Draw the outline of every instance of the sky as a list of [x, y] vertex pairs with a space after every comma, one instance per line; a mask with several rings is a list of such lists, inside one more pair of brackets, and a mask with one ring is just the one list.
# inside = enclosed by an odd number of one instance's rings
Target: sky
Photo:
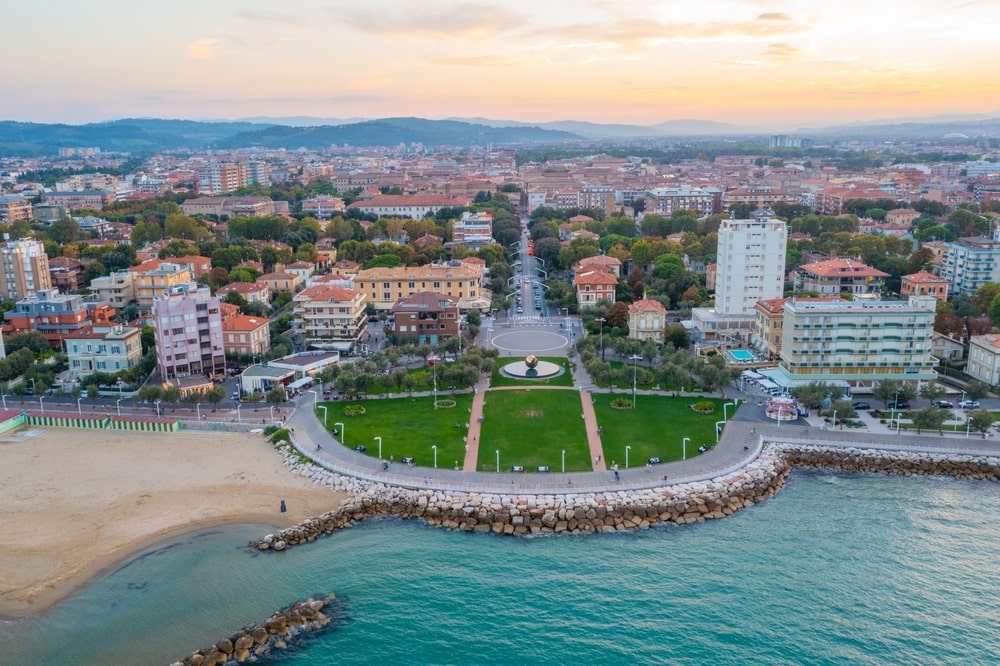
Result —
[[0, 120], [83, 123], [130, 117], [184, 118], [197, 120], [306, 116], [334, 119], [416, 116], [426, 118], [484, 118], [537, 122], [566, 120], [647, 125], [678, 119], [695, 119], [772, 128], [957, 114], [1000, 114], [1000, 0], [431, 0], [176, 0], [166, 3], [113, 0], [11, 0], [0, 15], [5, 26], [0, 47]]

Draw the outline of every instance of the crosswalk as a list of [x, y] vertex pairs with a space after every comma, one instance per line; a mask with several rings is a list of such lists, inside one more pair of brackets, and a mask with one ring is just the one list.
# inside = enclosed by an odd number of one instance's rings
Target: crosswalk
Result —
[[541, 327], [564, 328], [569, 330], [569, 326], [563, 317], [545, 317], [541, 315], [533, 314], [523, 314], [521, 315], [512, 315], [508, 318], [496, 321], [492, 327], [487, 326], [487, 331], [491, 328], [494, 330], [512, 327], [524, 327], [528, 326], [535, 327]]

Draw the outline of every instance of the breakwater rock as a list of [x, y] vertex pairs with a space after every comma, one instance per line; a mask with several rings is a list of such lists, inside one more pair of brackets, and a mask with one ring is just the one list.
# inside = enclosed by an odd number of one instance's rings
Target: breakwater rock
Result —
[[298, 472], [318, 482], [341, 490], [351, 485], [357, 494], [336, 509], [250, 543], [256, 549], [281, 551], [374, 517], [417, 518], [429, 525], [452, 530], [524, 537], [553, 534], [580, 534], [645, 529], [665, 524], [683, 525], [724, 517], [766, 499], [782, 487], [790, 469], [783, 456], [767, 450], [751, 464], [735, 473], [702, 481], [640, 489], [551, 494], [483, 493], [405, 488], [356, 480], [349, 482], [335, 474], [310, 465]]
[[331, 620], [324, 612], [336, 597], [332, 594], [323, 599], [309, 599], [297, 602], [276, 612], [261, 624], [246, 627], [208, 647], [197, 651], [182, 660], [176, 662], [171, 666], [226, 666], [254, 661], [273, 651], [287, 648], [289, 641], [306, 633], [319, 630], [329, 625]]
[[945, 476], [969, 480], [1000, 481], [1000, 456], [981, 456], [962, 454], [898, 451], [865, 448], [812, 446], [782, 443], [771, 446], [793, 467], [811, 469], [830, 469], [843, 472], [897, 475]]

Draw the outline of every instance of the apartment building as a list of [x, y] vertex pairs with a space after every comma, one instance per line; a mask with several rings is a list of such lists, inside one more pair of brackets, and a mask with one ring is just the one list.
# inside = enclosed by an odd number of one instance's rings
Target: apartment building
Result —
[[270, 303], [271, 291], [269, 286], [262, 282], [233, 282], [219, 288], [215, 294], [221, 299], [225, 298], [228, 294], [233, 293], [240, 295], [249, 303], [262, 303], [266, 305]]
[[152, 317], [155, 336], [157, 363], [162, 379], [166, 381], [200, 375], [211, 377], [224, 375], [226, 366], [221, 311], [219, 300], [212, 296], [208, 287], [201, 286], [193, 281], [169, 287], [165, 293], [152, 297]]
[[783, 295], [787, 239], [788, 233], [787, 224], [780, 220], [763, 218], [746, 220], [723, 220], [718, 231], [715, 312], [723, 316], [741, 315], [748, 316], [753, 315], [757, 301], [778, 298]]
[[360, 199], [352, 203], [348, 208], [356, 208], [362, 212], [371, 213], [381, 216], [398, 216], [416, 219], [420, 219], [429, 214], [434, 214], [443, 208], [449, 207], [462, 208], [468, 206], [470, 202], [470, 198], [459, 196], [447, 196], [428, 194], [416, 195], [378, 195], [365, 199]]
[[629, 315], [628, 323], [629, 329], [629, 337], [633, 339], [652, 340], [661, 344], [664, 340], [667, 310], [658, 300], [642, 299], [631, 304], [628, 311]]
[[481, 287], [482, 270], [468, 265], [449, 263], [414, 267], [376, 268], [359, 271], [354, 281], [355, 286], [378, 311], [389, 311], [396, 302], [420, 292], [428, 291], [443, 294], [458, 299], [460, 310], [477, 309], [484, 310], [490, 307], [490, 293]]
[[939, 270], [940, 276], [948, 280], [950, 293], [956, 296], [971, 295], [984, 285], [994, 282], [1000, 282], [1000, 239], [983, 236], [961, 238], [945, 244]]
[[852, 386], [871, 387], [883, 380], [914, 382], [934, 380], [937, 361], [931, 354], [933, 326], [937, 300], [928, 296], [912, 296], [906, 301], [861, 300], [857, 301], [827, 301], [790, 298], [785, 301], [779, 368], [782, 375], [792, 383], [799, 381], [845, 382]]
[[96, 190], [83, 191], [43, 192], [41, 203], [47, 206], [58, 206], [70, 211], [85, 210], [100, 210], [116, 201], [118, 197], [114, 191]]
[[462, 213], [461, 218], [453, 223], [452, 230], [452, 243], [475, 247], [480, 247], [494, 243], [492, 235], [493, 214], [479, 212], [475, 213], [466, 211]]
[[987, 335], [971, 336], [970, 341], [968, 362], [966, 368], [966, 373], [973, 378], [993, 386], [1000, 384], [1000, 334], [985, 334]]
[[574, 285], [576, 289], [578, 306], [580, 310], [593, 307], [601, 300], [615, 303], [618, 280], [612, 273], [601, 270], [579, 273], [574, 275]]
[[367, 301], [366, 295], [362, 292], [331, 285], [318, 285], [304, 289], [293, 297], [293, 312], [296, 328], [303, 336], [306, 345], [317, 348], [344, 351], [352, 350], [365, 332], [368, 318], [365, 312]]
[[107, 276], [95, 278], [91, 281], [90, 288], [91, 292], [95, 298], [106, 301], [116, 309], [122, 309], [136, 299], [134, 280], [135, 274], [127, 270], [113, 272]]
[[211, 194], [225, 194], [247, 186], [250, 180], [248, 164], [239, 163], [221, 163], [207, 166], [198, 170], [199, 182], [199, 191]]
[[276, 202], [268, 197], [200, 197], [189, 199], [181, 204], [181, 210], [186, 215], [210, 215], [218, 217], [232, 217], [236, 216], [253, 217], [265, 217], [287, 212], [287, 202]]
[[941, 302], [946, 302], [948, 298], [948, 290], [949, 284], [948, 279], [925, 271], [902, 276], [900, 296], [907, 297], [913, 295], [927, 295], [932, 296]]
[[141, 328], [107, 324], [101, 325], [89, 325], [63, 339], [67, 356], [69, 370], [78, 377], [85, 377], [95, 372], [114, 373], [132, 368], [139, 364], [142, 357]]
[[805, 264], [800, 267], [800, 274], [796, 281], [796, 289], [809, 292], [816, 292], [822, 295], [834, 295], [846, 292], [855, 296], [870, 295], [880, 295], [884, 287], [884, 282], [888, 274], [865, 264], [858, 259], [846, 259], [832, 258], [827, 260]]
[[235, 354], [251, 356], [261, 355], [270, 348], [270, 331], [267, 319], [262, 317], [254, 317], [243, 315], [236, 315], [225, 318], [222, 323], [223, 333], [223, 347], [226, 354]]
[[445, 338], [457, 337], [460, 333], [460, 318], [458, 300], [447, 295], [431, 292], [422, 292], [400, 300], [391, 309], [394, 319], [394, 330], [399, 339], [411, 337], [421, 344], [435, 345]]
[[20, 220], [32, 221], [33, 217], [33, 208], [30, 200], [22, 195], [0, 195], [0, 223], [8, 224]]
[[0, 247], [0, 266], [3, 272], [3, 278], [0, 282], [0, 300], [16, 301], [52, 287], [49, 261], [41, 242], [33, 239], [22, 239], [3, 243]]
[[107, 323], [114, 312], [106, 302], [87, 298], [78, 294], [61, 294], [53, 289], [45, 289], [17, 301], [14, 308], [3, 315], [12, 334], [31, 332], [39, 332], [53, 348], [61, 349], [63, 340], [74, 335], [92, 323]]
[[682, 186], [658, 188], [647, 190], [644, 196], [646, 203], [645, 213], [654, 213], [669, 217], [674, 211], [683, 209], [693, 211], [699, 218], [722, 212], [722, 190], [717, 188], [701, 188]]
[[155, 299], [170, 293], [173, 288], [192, 282], [195, 278], [189, 266], [166, 262], [162, 262], [153, 270], [138, 270], [142, 267], [134, 267], [130, 269], [133, 274], [136, 301], [141, 311], [146, 312], [151, 311]]

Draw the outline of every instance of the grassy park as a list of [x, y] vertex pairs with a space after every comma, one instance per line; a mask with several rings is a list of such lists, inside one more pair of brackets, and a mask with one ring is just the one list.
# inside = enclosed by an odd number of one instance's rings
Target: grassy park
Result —
[[588, 471], [592, 469], [584, 424], [581, 418], [580, 394], [575, 391], [553, 390], [526, 390], [520, 391], [491, 391], [486, 396], [477, 471], [497, 471], [496, 451], [500, 451], [500, 471], [509, 471], [513, 465], [523, 466], [526, 471], [535, 471], [538, 466], [548, 466], [554, 471], [562, 471], [562, 451], [565, 450], [566, 471]]
[[568, 370], [556, 376], [545, 379], [522, 379], [507, 377], [500, 372], [500, 368], [509, 363], [523, 360], [523, 357], [503, 357], [498, 359], [497, 368], [491, 375], [490, 381], [491, 387], [505, 387], [510, 386], [527, 387], [532, 385], [547, 386], [556, 386], [573, 387], [572, 373], [568, 371], [571, 367], [571, 361], [564, 357], [552, 356], [538, 356], [539, 361], [547, 361], [563, 367]]
[[[456, 460], [461, 466], [465, 453], [466, 425], [473, 398], [471, 394], [439, 395], [439, 404], [454, 402], [455, 407], [434, 407], [434, 399], [429, 396], [343, 402], [323, 402], [319, 404], [326, 407], [326, 430], [341, 429], [336, 423], [343, 423], [344, 444], [351, 448], [361, 445], [365, 446], [367, 455], [378, 457], [378, 442], [373, 438], [382, 437], [382, 459], [412, 457], [419, 466], [433, 467], [434, 458], [433, 446], [437, 446], [438, 467], [454, 468]], [[343, 411], [356, 406], [364, 407], [365, 413], [359, 416], [348, 416]], [[325, 412], [320, 408], [316, 413], [322, 421]]]
[[[698, 446], [705, 445], [710, 447], [715, 444], [715, 424], [724, 418], [722, 406], [727, 400], [688, 396], [676, 397], [653, 395], [639, 395], [636, 399], [635, 409], [617, 410], [611, 407], [611, 401], [629, 394], [602, 394], [592, 394], [597, 420], [602, 429], [601, 439], [608, 466], [615, 462], [624, 468], [626, 459], [625, 446], [631, 447], [628, 458], [630, 466], [644, 465], [649, 458], [660, 457], [664, 462], [682, 459], [684, 437], [690, 438], [686, 448], [687, 457], [697, 455]], [[690, 408], [691, 403], [708, 401], [715, 405], [715, 411], [710, 414], [700, 414]], [[729, 417], [735, 412], [729, 407]]]

